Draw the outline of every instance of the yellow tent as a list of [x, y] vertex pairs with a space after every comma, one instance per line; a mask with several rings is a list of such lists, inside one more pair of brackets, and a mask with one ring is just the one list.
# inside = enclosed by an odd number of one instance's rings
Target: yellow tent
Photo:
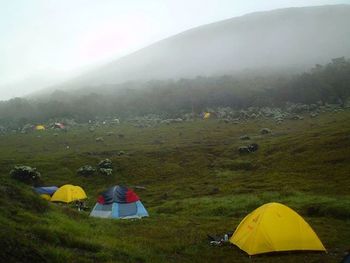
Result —
[[325, 248], [313, 230], [301, 216], [285, 205], [277, 203], [268, 203], [258, 208], [244, 218], [239, 225], [230, 239], [231, 242], [250, 255], [270, 252], [299, 250], [320, 251], [325, 251]]
[[38, 125], [34, 128], [37, 130], [45, 130], [45, 126], [41, 125]]
[[51, 198], [52, 203], [53, 202], [57, 201], [58, 202], [62, 202], [69, 203], [78, 200], [82, 200], [87, 198], [87, 197], [84, 191], [81, 187], [67, 184], [61, 187], [55, 192]]
[[50, 195], [46, 194], [41, 194], [40, 197], [48, 201], [50, 201], [51, 197]]
[[211, 115], [209, 112], [205, 112], [204, 115], [203, 119], [209, 119]]

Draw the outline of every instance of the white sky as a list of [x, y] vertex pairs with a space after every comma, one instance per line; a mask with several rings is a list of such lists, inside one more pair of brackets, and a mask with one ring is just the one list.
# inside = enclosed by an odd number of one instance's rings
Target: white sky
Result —
[[119, 57], [146, 46], [156, 41], [197, 26], [253, 12], [295, 6], [302, 6], [349, 3], [350, 0], [339, 1], [335, 0], [0, 0], [0, 98], [11, 96], [3, 85], [13, 82], [17, 82], [32, 76], [44, 76], [48, 78], [60, 76], [72, 71], [77, 71], [87, 66], [102, 63]]

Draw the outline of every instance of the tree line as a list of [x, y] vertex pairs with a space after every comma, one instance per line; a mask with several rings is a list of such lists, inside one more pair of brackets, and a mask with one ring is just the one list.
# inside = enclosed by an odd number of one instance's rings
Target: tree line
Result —
[[350, 96], [350, 60], [341, 57], [334, 59], [326, 65], [317, 65], [307, 72], [295, 75], [282, 74], [233, 76], [228, 75], [213, 77], [199, 77], [191, 79], [167, 80], [155, 80], [144, 83], [125, 83], [117, 85], [102, 85], [89, 91], [83, 89], [76, 91], [67, 91], [57, 90], [45, 98], [35, 99], [15, 98], [8, 101], [0, 102], [0, 125], [19, 127], [27, 123], [44, 122], [50, 119], [72, 118], [79, 122], [83, 122], [98, 117], [114, 116], [122, 118], [147, 114], [155, 114], [171, 116], [175, 116], [185, 112], [203, 112], [206, 108], [225, 107], [231, 107], [236, 109], [254, 106], [280, 106], [288, 102], [311, 104], [320, 101], [331, 103], [344, 103]]

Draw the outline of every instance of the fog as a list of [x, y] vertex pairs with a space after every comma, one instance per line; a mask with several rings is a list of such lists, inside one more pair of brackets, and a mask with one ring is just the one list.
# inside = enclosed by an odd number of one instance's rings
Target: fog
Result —
[[[166, 1], [162, 0], [144, 1], [98, 1], [70, 0], [54, 1], [43, 0], [23, 1], [19, 0], [9, 1], [1, 0], [0, 5], [0, 32], [1, 36], [0, 49], [0, 100], [32, 93], [48, 86], [57, 85], [63, 82], [69, 83], [94, 85], [126, 81], [132, 76], [136, 79], [169, 78], [185, 76], [219, 74], [245, 68], [266, 66], [266, 60], [272, 61], [270, 66], [277, 67], [285, 60], [291, 61], [291, 65], [296, 64], [308, 64], [314, 61], [324, 62], [327, 58], [318, 54], [323, 53], [330, 55], [346, 55], [348, 43], [344, 35], [349, 35], [348, 22], [334, 14], [323, 16], [324, 22], [317, 20], [317, 26], [324, 28], [329, 37], [339, 37], [340, 42], [331, 42], [328, 50], [325, 46], [315, 52], [311, 44], [297, 54], [283, 52], [288, 50], [284, 44], [297, 46], [299, 40], [289, 38], [294, 34], [286, 36], [287, 24], [294, 26], [292, 17], [279, 29], [275, 27], [269, 34], [269, 26], [276, 26], [273, 20], [263, 22], [260, 29], [254, 21], [243, 23], [249, 16], [235, 20], [230, 20], [190, 31], [161, 42], [130, 56], [125, 56], [153, 43], [189, 29], [253, 12], [293, 6], [321, 5], [346, 3], [349, 1], [276, 1], [243, 1], [223, 0], [219, 1], [209, 0], [204, 2], [199, 0], [185, 1]], [[314, 28], [310, 27], [302, 32], [308, 37], [314, 33]], [[343, 27], [334, 29], [329, 23], [333, 19]], [[278, 51], [271, 60], [269, 52], [277, 47]], [[311, 57], [309, 61], [299, 61], [307, 55]], [[251, 50], [258, 42], [259, 48]], [[78, 81], [72, 79], [82, 74]], [[231, 59], [226, 62], [228, 53]], [[317, 36], [325, 33], [317, 32]], [[298, 27], [303, 27], [300, 21]], [[271, 49], [271, 43], [276, 44]], [[261, 56], [257, 62], [256, 56]], [[92, 72], [87, 75], [81, 73]]]

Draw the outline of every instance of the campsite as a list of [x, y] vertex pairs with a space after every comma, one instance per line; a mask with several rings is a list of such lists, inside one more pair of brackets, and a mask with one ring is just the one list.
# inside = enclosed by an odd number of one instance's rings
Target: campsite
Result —
[[135, 1], [109, 0], [7, 0], [0, 3], [0, 263], [175, 263], [179, 262], [282, 263], [350, 263], [350, 0], [249, 0], [139, 0]]
[[[1, 234], [1, 247], [6, 249], [1, 256], [15, 260], [25, 257], [30, 261], [73, 262], [201, 262], [205, 256], [206, 261], [223, 262], [339, 262], [350, 244], [350, 217], [349, 180], [349, 153], [350, 111], [337, 112], [324, 113], [316, 119], [307, 116], [302, 120], [289, 120], [281, 124], [268, 120], [249, 120], [240, 124], [227, 123], [214, 119], [159, 125], [155, 127], [139, 128], [127, 123], [114, 127], [97, 127], [92, 135], [87, 127], [75, 127], [54, 137], [55, 130], [37, 131], [26, 134], [11, 134], [1, 137], [1, 220], [3, 227]], [[237, 247], [231, 244], [211, 246], [206, 236], [233, 232], [244, 217], [258, 207], [269, 202], [279, 202], [293, 209], [308, 222], [326, 248], [328, 252], [292, 252], [256, 255], [251, 258]], [[79, 212], [74, 206], [51, 203], [41, 198], [27, 185], [10, 180], [8, 172], [18, 163], [36, 167], [46, 185], [60, 186], [65, 184], [80, 185], [86, 192], [88, 210]], [[135, 220], [119, 220], [88, 217], [100, 193], [116, 183], [134, 188], [148, 212], [150, 217]], [[107, 157], [113, 161], [113, 175], [82, 176], [77, 174], [77, 169], [86, 164], [94, 165]], [[249, 134], [260, 147], [257, 152], [241, 156], [236, 149], [242, 144], [241, 134]], [[272, 129], [270, 134], [260, 135], [260, 130], [265, 127]], [[104, 136], [104, 143], [95, 142], [97, 136]], [[163, 144], [155, 144], [154, 139], [162, 139]], [[105, 133], [114, 131], [115, 135], [106, 137]], [[119, 151], [124, 151], [126, 155], [118, 155]], [[125, 134], [122, 139], [116, 134]]]

